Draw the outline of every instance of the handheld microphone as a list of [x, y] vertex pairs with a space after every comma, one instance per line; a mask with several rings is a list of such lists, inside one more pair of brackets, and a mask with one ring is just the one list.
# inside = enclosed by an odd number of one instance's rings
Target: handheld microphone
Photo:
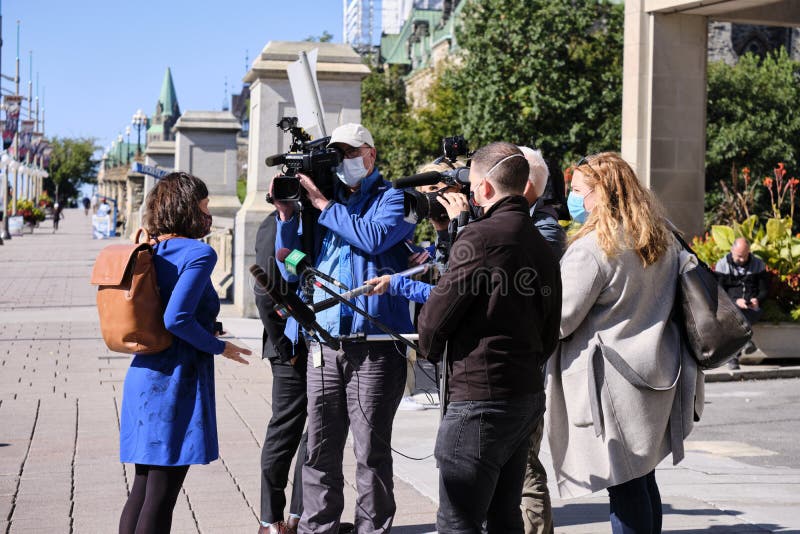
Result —
[[288, 272], [294, 275], [301, 276], [305, 273], [308, 272], [317, 277], [321, 278], [337, 287], [346, 291], [351, 289], [334, 278], [314, 268], [306, 254], [296, 249], [291, 251], [287, 248], [281, 248], [276, 253], [275, 258], [285, 265]]
[[334, 338], [317, 323], [315, 313], [292, 291], [281, 277], [272, 276], [259, 266], [254, 264], [249, 267], [250, 272], [260, 287], [266, 291], [275, 303], [281, 306], [312, 336], [320, 336], [327, 345], [336, 350], [339, 348], [339, 342]]

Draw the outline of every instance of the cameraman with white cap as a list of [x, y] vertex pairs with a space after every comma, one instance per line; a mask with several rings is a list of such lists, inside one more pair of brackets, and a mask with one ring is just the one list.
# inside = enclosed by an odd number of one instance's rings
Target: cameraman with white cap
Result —
[[[396, 510], [390, 442], [393, 419], [402, 395], [406, 376], [404, 348], [390, 341], [367, 341], [364, 336], [381, 332], [346, 306], [338, 305], [317, 313], [317, 322], [332, 335], [342, 338], [342, 350], [337, 352], [313, 342], [310, 347], [307, 367], [308, 419], [308, 453], [303, 469], [303, 514], [297, 531], [304, 533], [337, 532], [344, 504], [343, 491], [342, 458], [349, 425], [354, 441], [358, 495], [355, 510], [355, 528], [358, 533], [381, 533], [390, 531]], [[298, 174], [309, 203], [321, 212], [314, 228], [302, 228], [294, 203], [274, 202], [279, 213], [275, 248], [300, 249], [302, 232], [313, 232], [315, 247], [312, 255], [316, 269], [337, 279], [348, 287], [358, 287], [370, 278], [406, 269], [409, 255], [403, 241], [412, 238], [414, 225], [403, 221], [403, 194], [383, 178], [375, 165], [376, 151], [371, 133], [360, 124], [349, 123], [334, 129], [329, 146], [339, 149], [344, 158], [337, 170], [338, 181], [331, 199], [326, 198], [309, 176]], [[358, 296], [354, 303], [398, 333], [413, 332], [407, 299], [400, 296]], [[297, 344], [299, 331], [296, 321], [289, 319], [285, 331], [287, 337]], [[328, 295], [316, 287], [313, 301], [324, 300]], [[298, 279], [279, 264], [283, 276], [290, 282]]]

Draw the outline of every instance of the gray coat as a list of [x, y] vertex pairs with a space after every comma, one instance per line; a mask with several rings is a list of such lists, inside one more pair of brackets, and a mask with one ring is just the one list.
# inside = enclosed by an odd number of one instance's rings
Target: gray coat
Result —
[[672, 451], [674, 464], [683, 459], [683, 440], [690, 432], [703, 407], [703, 376], [691, 355], [682, 344], [676, 327], [670, 319], [678, 275], [678, 247], [674, 247], [653, 265], [645, 268], [636, 253], [627, 249], [614, 258], [607, 258], [592, 233], [572, 243], [561, 260], [563, 288], [560, 348], [548, 362], [546, 426], [559, 492], [562, 497], [575, 497], [620, 484], [648, 473]]

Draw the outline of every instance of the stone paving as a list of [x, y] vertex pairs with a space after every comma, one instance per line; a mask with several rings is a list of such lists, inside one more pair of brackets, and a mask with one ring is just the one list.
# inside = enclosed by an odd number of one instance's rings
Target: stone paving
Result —
[[[132, 481], [132, 468], [118, 461], [118, 418], [122, 384], [130, 357], [109, 352], [101, 340], [94, 305], [95, 289], [87, 283], [96, 253], [111, 242], [91, 240], [89, 218], [80, 210], [69, 210], [55, 235], [48, 220], [32, 235], [13, 238], [0, 248], [0, 446], [0, 532], [115, 533], [119, 514]], [[270, 412], [271, 376], [268, 365], [255, 356], [247, 367], [220, 358], [216, 368], [220, 461], [190, 469], [175, 512], [173, 533], [244, 533], [257, 531], [260, 449]], [[674, 468], [667, 460], [657, 471], [665, 508], [665, 532], [800, 532], [800, 474], [799, 470], [758, 468], [712, 454], [693, 452], [689, 445], [686, 460]], [[398, 512], [393, 533], [409, 534], [433, 531], [437, 504], [437, 474], [433, 458], [417, 461], [395, 456], [395, 480]], [[554, 502], [557, 533], [609, 533], [607, 496], [602, 492], [589, 498]], [[424, 457], [432, 453], [439, 411], [399, 412], [394, 424], [394, 447], [408, 455]], [[223, 312], [226, 329], [242, 342], [257, 349], [261, 339], [258, 320], [234, 318], [229, 305]], [[351, 520], [355, 498], [353, 457], [349, 449], [345, 457], [346, 503], [344, 520]]]

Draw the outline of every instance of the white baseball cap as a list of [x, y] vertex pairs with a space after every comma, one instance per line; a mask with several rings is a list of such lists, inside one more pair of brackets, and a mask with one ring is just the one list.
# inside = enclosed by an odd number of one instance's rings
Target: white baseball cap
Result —
[[352, 147], [360, 147], [365, 144], [374, 148], [374, 143], [372, 135], [363, 125], [355, 123], [346, 123], [336, 128], [331, 135], [329, 146], [338, 143], [346, 144]]

